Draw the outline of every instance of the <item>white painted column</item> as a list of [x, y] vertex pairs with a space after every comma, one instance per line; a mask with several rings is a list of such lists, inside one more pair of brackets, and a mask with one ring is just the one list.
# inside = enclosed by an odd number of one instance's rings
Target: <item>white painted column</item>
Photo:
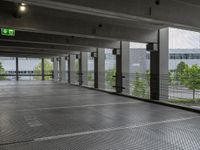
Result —
[[160, 98], [161, 100], [165, 100], [168, 99], [169, 95], [169, 79], [168, 75], [169, 67], [169, 28], [163, 28], [165, 29], [160, 29], [159, 44], [160, 49], [159, 54], [159, 61], [160, 81]]

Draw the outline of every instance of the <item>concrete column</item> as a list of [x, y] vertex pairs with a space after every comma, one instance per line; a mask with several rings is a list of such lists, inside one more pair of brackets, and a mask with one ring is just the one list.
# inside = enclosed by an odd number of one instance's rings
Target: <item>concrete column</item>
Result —
[[45, 80], [45, 76], [44, 63], [44, 58], [42, 58], [41, 61], [41, 68], [42, 76], [42, 80]]
[[67, 82], [67, 78], [66, 75], [67, 77], [66, 68], [66, 62], [65, 57], [61, 57], [60, 60], [60, 65], [61, 71], [60, 69], [61, 75], [61, 81], [62, 83], [66, 83]]
[[163, 29], [159, 30], [158, 37], [158, 50], [156, 51], [151, 51], [150, 58], [150, 71], [151, 75], [150, 80], [150, 98], [154, 100], [167, 99], [168, 99], [168, 92], [169, 94], [168, 85], [168, 65], [169, 57], [168, 59], [169, 49], [169, 33], [168, 28]]
[[104, 89], [105, 89], [105, 49], [101, 48], [98, 48], [96, 53], [96, 57], [94, 57], [94, 73], [95, 71], [94, 76], [95, 88]]
[[54, 81], [58, 81], [58, 57], [54, 57], [53, 60], [53, 67], [54, 77]]
[[76, 80], [75, 64], [76, 55], [74, 55], [70, 54], [69, 56], [69, 60], [68, 64], [69, 70], [68, 68], [69, 72], [68, 71], [69, 76], [68, 77], [69, 83], [74, 84], [75, 84]]
[[122, 65], [122, 76], [123, 78], [122, 83], [123, 89], [123, 93], [129, 94], [129, 85], [130, 80], [129, 79], [130, 69], [129, 65], [130, 66], [130, 42], [126, 42], [125, 41], [121, 42], [121, 53], [122, 57], [121, 55], [122, 59], [121, 61]]
[[19, 66], [18, 57], [16, 57], [16, 81], [20, 80], [19, 79]]
[[79, 80], [79, 82], [80, 80], [79, 85], [87, 85], [87, 77], [88, 63], [88, 53], [86, 52], [82, 52], [80, 53], [80, 57], [79, 72], [80, 70]]

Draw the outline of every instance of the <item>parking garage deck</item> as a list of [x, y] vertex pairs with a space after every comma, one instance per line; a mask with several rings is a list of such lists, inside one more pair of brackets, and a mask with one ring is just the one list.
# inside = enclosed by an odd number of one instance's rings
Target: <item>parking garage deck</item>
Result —
[[88, 89], [80, 87], [63, 84], [54, 83], [50, 81], [28, 81], [10, 82], [2, 81], [0, 88], [0, 150], [88, 150], [131, 150], [135, 149], [140, 150], [164, 150], [183, 149], [200, 150], [200, 115], [191, 112], [154, 104], [144, 102], [133, 99]]

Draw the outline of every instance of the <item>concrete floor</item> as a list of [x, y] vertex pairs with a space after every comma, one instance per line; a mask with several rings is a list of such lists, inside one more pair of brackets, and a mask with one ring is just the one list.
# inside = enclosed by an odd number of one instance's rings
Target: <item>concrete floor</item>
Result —
[[0, 150], [175, 150], [179, 149], [192, 150], [200, 150], [200, 115], [198, 114], [164, 106], [143, 102], [128, 98], [122, 97], [78, 87], [48, 82], [31, 81], [7, 82], [0, 82]]

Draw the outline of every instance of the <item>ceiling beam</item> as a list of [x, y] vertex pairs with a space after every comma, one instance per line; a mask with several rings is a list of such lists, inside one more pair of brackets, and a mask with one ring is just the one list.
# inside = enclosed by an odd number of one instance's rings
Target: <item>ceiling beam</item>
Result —
[[0, 47], [4, 47], [11, 48], [14, 50], [17, 48], [18, 49], [26, 49], [33, 52], [38, 51], [42, 51], [40, 50], [45, 51], [50, 53], [52, 52], [60, 54], [66, 53], [70, 51], [83, 51], [85, 52], [94, 51], [97, 49], [95, 48], [82, 47], [76, 46], [62, 46], [48, 45], [42, 44], [26, 43], [14, 42], [0, 41]]
[[48, 55], [44, 55], [30, 54], [19, 53], [9, 52], [1, 52], [0, 50], [0, 57], [20, 57], [35, 58], [51, 58], [55, 56]]
[[118, 41], [107, 40], [99, 39], [84, 38], [71, 36], [66, 36], [56, 35], [37, 33], [25, 32], [17, 31], [16, 35], [14, 37], [6, 36], [1, 36], [0, 34], [0, 41], [6, 41], [24, 43], [43, 44], [47, 45], [60, 46], [79, 46], [84, 47], [101, 48], [120, 48], [120, 42]]
[[14, 47], [10, 47], [0, 46], [0, 51], [5, 52], [13, 52], [18, 53], [23, 52], [24, 54], [27, 53], [39, 54], [54, 55], [60, 55], [69, 53], [69, 50], [67, 53], [66, 51], [62, 53], [54, 52], [50, 52], [45, 50], [39, 49], [32, 49], [24, 48]]

